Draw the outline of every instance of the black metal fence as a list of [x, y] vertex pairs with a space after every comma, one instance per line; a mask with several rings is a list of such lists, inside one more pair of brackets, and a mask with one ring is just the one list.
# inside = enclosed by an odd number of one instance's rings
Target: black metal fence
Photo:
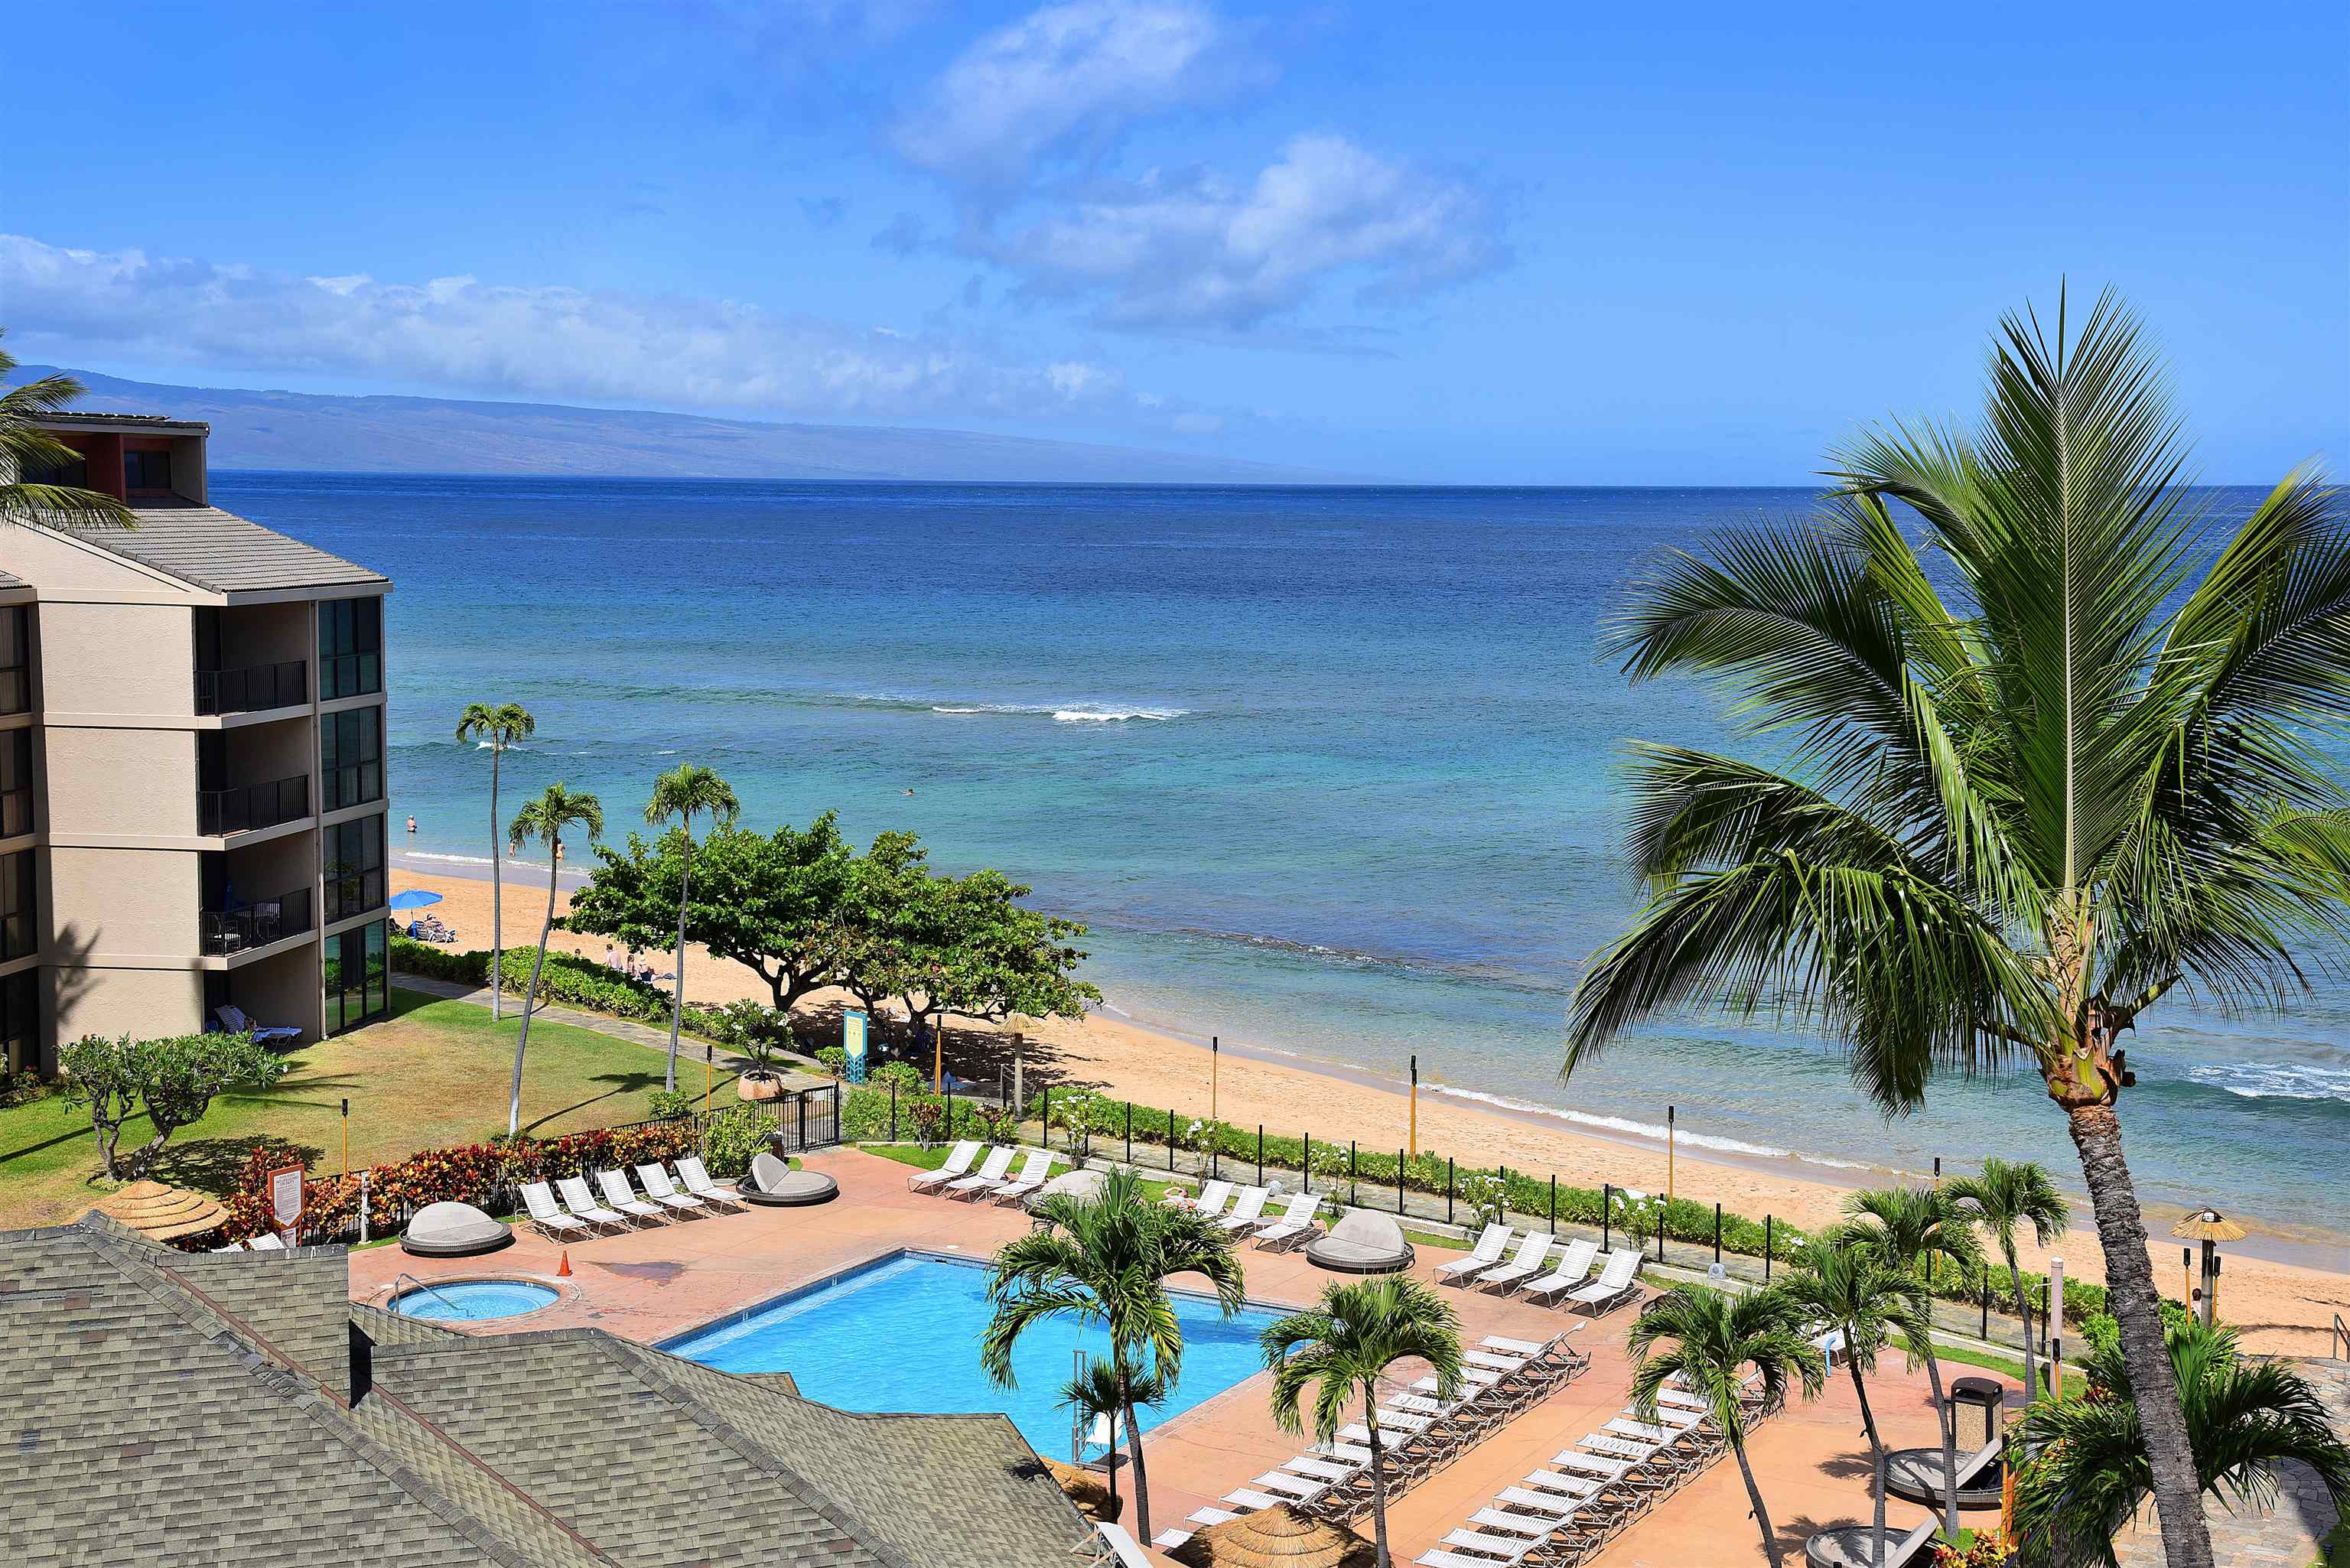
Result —
[[251, 901], [234, 909], [203, 911], [201, 929], [201, 951], [206, 955], [222, 956], [246, 950], [312, 930], [312, 891], [306, 887], [267, 898]]
[[308, 815], [309, 780], [307, 774], [259, 784], [218, 790], [198, 791], [198, 831], [204, 836], [224, 835], [268, 827]]
[[214, 670], [194, 671], [196, 712], [208, 715], [253, 711], [307, 702], [307, 667], [304, 660], [294, 660]]

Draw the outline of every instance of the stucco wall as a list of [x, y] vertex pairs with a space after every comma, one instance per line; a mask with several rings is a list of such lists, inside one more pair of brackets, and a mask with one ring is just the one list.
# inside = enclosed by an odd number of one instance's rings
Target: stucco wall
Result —
[[195, 737], [190, 731], [68, 727], [51, 723], [45, 732], [50, 832], [55, 836], [101, 835], [144, 837], [188, 836], [197, 832]]
[[43, 603], [40, 629], [43, 647], [44, 710], [50, 713], [186, 716], [193, 713], [192, 611], [176, 606], [73, 603]]
[[58, 913], [59, 929], [51, 934], [54, 952], [87, 952], [103, 962], [111, 958], [192, 960], [198, 950], [201, 885], [198, 856], [194, 851], [52, 846], [49, 857], [49, 908]]
[[[92, 1033], [112, 1037], [127, 1033], [146, 1039], [201, 1031], [203, 979], [199, 971], [176, 970], [110, 970], [78, 976], [71, 971], [60, 972], [57, 1038], [67, 1043]], [[77, 983], [84, 978], [93, 983], [83, 986]]]

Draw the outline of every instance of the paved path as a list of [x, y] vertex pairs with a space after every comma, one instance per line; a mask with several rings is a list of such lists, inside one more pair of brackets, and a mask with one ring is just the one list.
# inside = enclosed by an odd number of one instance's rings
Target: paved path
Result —
[[[2303, 1465], [2293, 1463], [2279, 1467], [2280, 1497], [2276, 1506], [2264, 1511], [2230, 1511], [2221, 1501], [2206, 1499], [2205, 1512], [2217, 1561], [2235, 1568], [2304, 1568], [2319, 1560], [2320, 1548], [2340, 1520], [2315, 1473]], [[2289, 1364], [2313, 1385], [2326, 1407], [2336, 1433], [2350, 1441], [2350, 1362], [2311, 1357], [2288, 1359]], [[2159, 1526], [2151, 1502], [2141, 1511], [2136, 1527], [2126, 1531], [2114, 1542], [2121, 1568], [2160, 1568], [2164, 1561]]]

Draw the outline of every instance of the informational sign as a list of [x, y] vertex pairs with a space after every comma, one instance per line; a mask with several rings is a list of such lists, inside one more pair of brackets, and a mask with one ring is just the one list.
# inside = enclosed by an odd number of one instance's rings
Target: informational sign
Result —
[[298, 1234], [298, 1226], [303, 1206], [304, 1172], [299, 1166], [273, 1171], [269, 1179], [273, 1215], [278, 1229], [290, 1234]]
[[868, 1026], [868, 1014], [859, 1010], [847, 1010], [843, 1015], [843, 1043], [846, 1060], [845, 1074], [847, 1083], [858, 1084], [866, 1083]]

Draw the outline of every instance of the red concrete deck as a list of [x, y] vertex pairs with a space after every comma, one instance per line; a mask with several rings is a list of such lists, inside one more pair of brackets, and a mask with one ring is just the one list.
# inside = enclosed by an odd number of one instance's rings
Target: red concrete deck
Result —
[[[561, 1301], [540, 1313], [477, 1326], [475, 1333], [589, 1324], [647, 1344], [902, 1247], [985, 1256], [1028, 1224], [1024, 1214], [909, 1193], [905, 1165], [843, 1148], [808, 1157], [804, 1163], [838, 1179], [842, 1195], [826, 1206], [719, 1215], [569, 1245], [570, 1278], [556, 1277], [563, 1250], [519, 1229], [514, 1247], [479, 1260], [420, 1260], [390, 1246], [350, 1254], [352, 1297], [380, 1304], [401, 1272], [430, 1281], [487, 1275], [537, 1278], [564, 1291]], [[1391, 1503], [1390, 1543], [1399, 1563], [1409, 1563], [1493, 1496], [1622, 1410], [1631, 1375], [1622, 1339], [1634, 1313], [1624, 1308], [1581, 1330], [1575, 1343], [1593, 1359], [1591, 1369]], [[1757, 1430], [1750, 1443], [1759, 1483], [1783, 1545], [1799, 1559], [1803, 1536], [1825, 1525], [1867, 1519], [1869, 1465], [1849, 1378], [1840, 1373], [1818, 1402], [1794, 1406]], [[1262, 1373], [1152, 1431], [1146, 1445], [1155, 1530], [1180, 1523], [1186, 1514], [1302, 1451], [1311, 1439], [1280, 1433], [1270, 1417]], [[1609, 1568], [1682, 1568], [1764, 1562], [1736, 1465], [1726, 1459], [1637, 1523], [1594, 1561]], [[1934, 1429], [1925, 1376], [1889, 1358], [1871, 1383], [1871, 1399], [1894, 1446], [1926, 1443]], [[1552, 1309], [1450, 1289], [1471, 1343], [1487, 1333], [1540, 1340], [1575, 1321]], [[1271, 1306], [1305, 1306], [1333, 1279], [1302, 1256], [1245, 1249], [1249, 1296]], [[1888, 1517], [1905, 1531], [1923, 1511], [1896, 1501]], [[1421, 1276], [1447, 1255], [1422, 1251]], [[1427, 1369], [1399, 1367], [1405, 1382]]]

